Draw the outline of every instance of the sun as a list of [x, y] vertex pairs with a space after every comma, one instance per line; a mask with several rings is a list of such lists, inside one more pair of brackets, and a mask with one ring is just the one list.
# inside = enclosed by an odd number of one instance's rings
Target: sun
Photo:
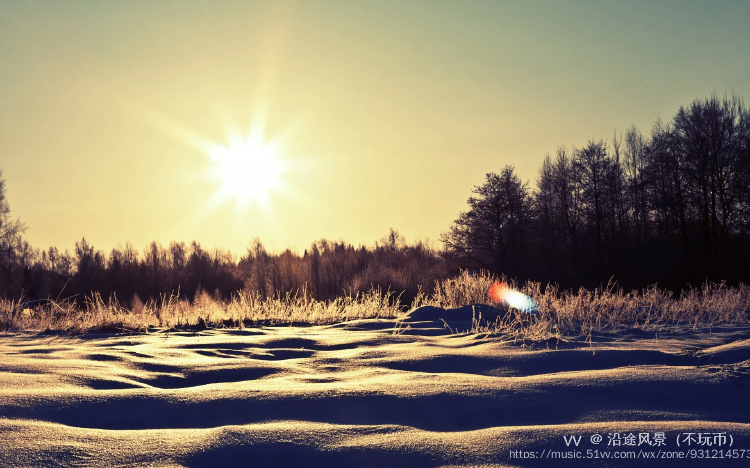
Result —
[[255, 207], [267, 215], [273, 216], [272, 195], [280, 195], [287, 198], [296, 198], [297, 191], [284, 181], [288, 173], [298, 173], [310, 164], [299, 157], [293, 141], [300, 129], [299, 121], [295, 121], [272, 134], [267, 135], [267, 105], [259, 105], [245, 134], [231, 119], [225, 118], [226, 143], [222, 144], [184, 127], [168, 117], [153, 111], [142, 111], [141, 116], [150, 124], [206, 157], [206, 165], [195, 169], [186, 179], [190, 181], [212, 182], [216, 187], [212, 194], [197, 207], [194, 217], [198, 219], [218, 210], [228, 202], [234, 200], [235, 214], [240, 218], [249, 213], [258, 214]]
[[214, 165], [211, 171], [213, 178], [220, 181], [221, 185], [218, 190], [219, 198], [224, 199], [234, 198], [238, 208], [245, 208], [254, 203], [263, 206], [268, 204], [271, 192], [280, 191], [283, 187], [282, 175], [285, 171], [286, 167], [280, 155], [280, 145], [273, 141], [265, 143], [260, 135], [252, 135], [246, 138], [237, 136], [231, 139], [230, 144], [226, 146], [214, 145], [209, 149], [208, 154]]

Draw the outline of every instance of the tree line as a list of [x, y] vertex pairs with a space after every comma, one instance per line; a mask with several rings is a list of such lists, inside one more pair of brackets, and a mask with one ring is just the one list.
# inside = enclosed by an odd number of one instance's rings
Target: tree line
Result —
[[51, 247], [47, 250], [34, 249], [25, 241], [20, 242], [4, 278], [0, 285], [3, 296], [14, 298], [72, 298], [81, 305], [95, 293], [129, 307], [137, 303], [174, 295], [190, 300], [205, 292], [218, 300], [228, 299], [240, 289], [252, 293], [263, 299], [291, 294], [325, 301], [346, 294], [365, 293], [374, 288], [401, 294], [402, 303], [410, 303], [425, 284], [424, 292], [430, 292], [435, 280], [449, 276], [447, 261], [430, 246], [420, 241], [409, 245], [397, 231], [392, 230], [372, 247], [355, 247], [342, 241], [318, 240], [300, 255], [288, 249], [278, 254], [269, 253], [258, 238], [252, 240], [244, 255], [239, 257], [224, 249], [205, 250], [197, 241], [189, 243], [173, 241], [166, 247], [154, 241], [141, 252], [128, 243], [114, 248], [108, 253], [95, 249], [85, 238], [75, 244], [74, 253]]
[[608, 140], [591, 140], [581, 147], [560, 147], [554, 156], [547, 155], [539, 170], [534, 190], [516, 175], [512, 166], [506, 166], [499, 174], [489, 173], [483, 185], [475, 187], [468, 208], [441, 237], [453, 259], [463, 264], [504, 273], [512, 277], [556, 282], [565, 288], [596, 287], [612, 279], [626, 289], [654, 284], [677, 291], [709, 281], [749, 282], [750, 267], [750, 112], [738, 96], [719, 98], [713, 96], [680, 108], [671, 121], [657, 120], [646, 134], [633, 126]]
[[174, 293], [190, 300], [202, 290], [224, 300], [239, 290], [253, 291], [261, 297], [295, 294], [321, 300], [377, 288], [402, 293], [402, 303], [409, 303], [421, 290], [429, 294], [436, 281], [456, 274], [459, 268], [483, 269], [517, 279], [559, 284], [562, 288], [597, 287], [612, 280], [627, 290], [655, 284], [676, 291], [708, 281], [750, 282], [750, 111], [738, 96], [719, 98], [713, 96], [680, 108], [670, 121], [657, 120], [645, 134], [633, 126], [609, 139], [589, 140], [583, 147], [562, 147], [544, 159], [533, 187], [520, 179], [512, 166], [506, 166], [498, 173], [490, 173], [469, 199], [467, 207], [441, 236], [442, 251], [420, 242], [410, 244], [394, 229], [372, 247], [355, 247], [343, 241], [318, 240], [301, 254], [289, 250], [270, 254], [258, 239], [252, 240], [244, 255], [238, 257], [225, 250], [204, 250], [196, 240], [189, 244], [174, 241], [165, 247], [154, 241], [141, 252], [128, 243], [103, 253], [82, 238], [72, 253], [52, 247], [39, 251], [23, 239], [25, 224], [11, 218], [0, 171], [0, 296], [10, 298], [74, 297], [79, 303], [95, 292], [126, 305]]

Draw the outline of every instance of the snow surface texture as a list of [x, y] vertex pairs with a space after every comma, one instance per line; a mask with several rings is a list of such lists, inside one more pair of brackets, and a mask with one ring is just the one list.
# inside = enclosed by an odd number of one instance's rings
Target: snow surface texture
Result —
[[[668, 450], [679, 450], [674, 439], [681, 432], [725, 432], [733, 436], [733, 449], [750, 450], [750, 327], [720, 327], [709, 330], [674, 329], [657, 333], [634, 329], [592, 335], [592, 344], [583, 338], [523, 345], [502, 339], [453, 334], [444, 325], [466, 325], [467, 311], [423, 308], [411, 312], [404, 321], [364, 320], [319, 327], [279, 327], [168, 333], [164, 330], [144, 335], [86, 335], [78, 337], [22, 334], [0, 334], [0, 466], [123, 466], [192, 467], [226, 466], [367, 467], [412, 466], [750, 466], [750, 460], [542, 460], [510, 458], [510, 451], [567, 451], [563, 436], [584, 436], [579, 448], [607, 450], [607, 433], [666, 432]], [[605, 438], [599, 447], [587, 441], [596, 432]]]

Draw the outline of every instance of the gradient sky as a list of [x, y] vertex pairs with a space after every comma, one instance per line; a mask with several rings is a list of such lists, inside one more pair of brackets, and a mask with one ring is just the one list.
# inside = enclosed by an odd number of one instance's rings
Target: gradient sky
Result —
[[[223, 247], [241, 255], [252, 237], [259, 237], [269, 250], [304, 249], [320, 237], [370, 245], [394, 227], [410, 241], [428, 238], [434, 242], [466, 206], [473, 187], [483, 182], [485, 174], [511, 163], [532, 186], [544, 156], [562, 145], [583, 144], [590, 138], [607, 138], [633, 124], [646, 132], [658, 116], [670, 119], [680, 106], [702, 96], [734, 92], [750, 100], [750, 2], [478, 1], [345, 1], [253, 2], [205, 1], [0, 1], [0, 160], [12, 212], [29, 226], [25, 237], [35, 246], [69, 248], [84, 235], [96, 248], [106, 250], [129, 241], [140, 250], [151, 241], [198, 240], [206, 248]], [[221, 182], [209, 177], [213, 164], [202, 147], [206, 141], [225, 146], [233, 133], [246, 134], [252, 123], [265, 122], [266, 137], [283, 136], [285, 144], [279, 156], [290, 168], [282, 178], [287, 190], [271, 193], [269, 206], [209, 203]]]

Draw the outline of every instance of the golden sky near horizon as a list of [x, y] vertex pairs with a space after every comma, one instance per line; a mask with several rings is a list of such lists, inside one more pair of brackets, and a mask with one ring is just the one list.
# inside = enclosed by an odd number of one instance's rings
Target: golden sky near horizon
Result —
[[647, 132], [659, 114], [666, 119], [695, 98], [733, 92], [750, 99], [750, 5], [744, 2], [547, 2], [345, 1], [273, 2], [21, 1], [0, 4], [0, 161], [12, 213], [27, 224], [26, 238], [35, 246], [69, 248], [84, 235], [96, 248], [106, 250], [128, 241], [141, 250], [151, 241], [198, 240], [205, 248], [224, 247], [240, 255], [254, 236], [275, 252], [290, 246], [301, 253], [315, 239], [326, 238], [370, 245], [394, 227], [410, 241], [428, 238], [435, 242], [464, 208], [474, 186], [482, 183], [485, 174], [511, 164], [532, 186], [543, 157], [561, 145], [584, 144], [589, 138], [608, 138], [632, 124]]

